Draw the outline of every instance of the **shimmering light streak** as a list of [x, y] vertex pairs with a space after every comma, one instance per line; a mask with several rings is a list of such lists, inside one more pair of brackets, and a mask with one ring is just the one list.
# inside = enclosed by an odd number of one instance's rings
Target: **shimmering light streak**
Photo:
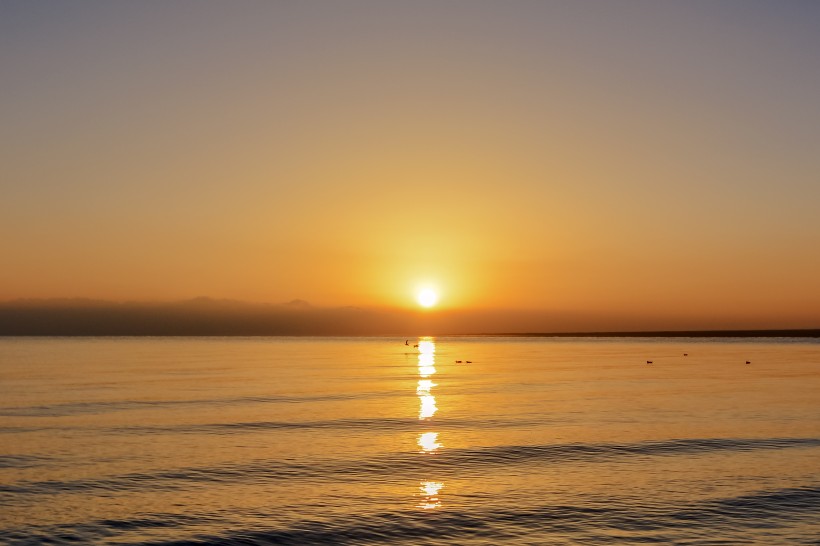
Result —
[[424, 452], [431, 453], [442, 447], [442, 444], [438, 443], [438, 432], [427, 432], [419, 435], [418, 442], [417, 442]]
[[438, 496], [439, 491], [445, 486], [442, 482], [432, 481], [423, 481], [419, 483], [422, 496], [418, 505], [421, 509], [433, 509], [441, 507], [441, 502]]
[[435, 397], [431, 395], [424, 395], [419, 397], [420, 401], [419, 420], [424, 420], [432, 418], [438, 410]]
[[417, 391], [416, 391], [419, 396], [424, 395], [429, 395], [432, 388], [437, 385], [428, 379], [420, 379], [418, 382]]

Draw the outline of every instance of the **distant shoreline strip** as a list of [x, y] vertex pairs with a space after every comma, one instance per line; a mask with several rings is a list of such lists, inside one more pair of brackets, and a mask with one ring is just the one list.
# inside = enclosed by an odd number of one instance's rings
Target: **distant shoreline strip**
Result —
[[635, 331], [619, 332], [615, 331], [599, 332], [542, 333], [512, 333], [480, 334], [490, 336], [517, 337], [679, 337], [684, 338], [695, 337], [756, 338], [820, 338], [820, 329], [795, 329], [779, 330], [703, 330], [681, 331]]
[[[569, 332], [486, 333], [462, 334], [443, 333], [439, 334], [425, 334], [441, 337], [511, 337], [570, 338], [574, 337], [587, 338], [807, 338], [820, 338], [820, 329], [790, 329], [786, 330], [703, 330], [681, 331], [641, 331]], [[0, 332], [0, 338], [5, 337], [351, 337], [400, 337], [415, 336], [415, 334], [386, 334], [376, 333], [372, 334], [316, 333], [263, 333], [220, 332], [195, 333], [130, 332], [125, 331], [116, 333], [103, 332], [63, 333], [27, 333], [23, 332], [7, 333]]]

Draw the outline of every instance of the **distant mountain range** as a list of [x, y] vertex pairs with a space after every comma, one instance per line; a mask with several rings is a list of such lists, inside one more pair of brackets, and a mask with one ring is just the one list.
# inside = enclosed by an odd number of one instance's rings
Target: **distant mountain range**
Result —
[[359, 335], [373, 332], [384, 333], [391, 329], [403, 329], [394, 321], [385, 321], [385, 312], [367, 311], [367, 320], [363, 320], [361, 310], [354, 308], [318, 309], [301, 299], [279, 304], [264, 304], [200, 297], [176, 302], [114, 302], [86, 299], [23, 299], [0, 303], [0, 335], [276, 335]]
[[[0, 303], [0, 336], [245, 336], [290, 335], [443, 335], [451, 334], [559, 336], [652, 336], [675, 337], [689, 336], [772, 337], [820, 337], [820, 329], [707, 328], [695, 329], [678, 326], [668, 320], [634, 320], [545, 311], [475, 310], [438, 310], [430, 312], [412, 310], [357, 307], [321, 308], [299, 299], [279, 304], [266, 304], [201, 297], [177, 302], [115, 302], [78, 298], [40, 299], [19, 299]], [[606, 328], [612, 324], [624, 325], [622, 329]], [[658, 324], [658, 328], [646, 328], [647, 324]]]

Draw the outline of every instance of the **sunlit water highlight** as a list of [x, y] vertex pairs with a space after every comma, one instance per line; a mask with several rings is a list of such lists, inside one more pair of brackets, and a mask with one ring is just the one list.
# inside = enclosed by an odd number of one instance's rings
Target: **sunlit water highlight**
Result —
[[205, 545], [210, 544], [817, 544], [820, 528], [820, 343], [803, 340], [460, 338], [418, 338], [418, 349], [392, 338], [130, 338], [112, 339], [4, 338], [0, 346], [0, 543]]

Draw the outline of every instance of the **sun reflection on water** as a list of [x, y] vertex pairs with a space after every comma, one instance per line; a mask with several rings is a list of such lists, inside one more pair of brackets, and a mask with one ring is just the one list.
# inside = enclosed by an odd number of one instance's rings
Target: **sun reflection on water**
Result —
[[434, 396], [429, 394], [419, 396], [420, 400], [419, 420], [426, 420], [432, 418], [438, 409], [436, 405], [436, 400]]
[[436, 373], [435, 367], [431, 366], [420, 366], [419, 369], [419, 375], [422, 377], [428, 377], [431, 375]]
[[[429, 422], [438, 410], [435, 397], [432, 393], [432, 388], [438, 385], [429, 378], [436, 373], [435, 364], [435, 344], [432, 338], [421, 338], [418, 344], [419, 353], [418, 358], [418, 373], [420, 378], [417, 384], [416, 392], [420, 403], [418, 420], [423, 423]], [[426, 510], [438, 508], [442, 505], [437, 492], [444, 487], [443, 482], [428, 480], [421, 480], [420, 485], [421, 492], [418, 507]], [[428, 455], [433, 454], [443, 446], [439, 441], [439, 432], [428, 431], [419, 433], [417, 441], [421, 453]]]
[[417, 392], [418, 396], [425, 395], [429, 395], [432, 388], [437, 385], [428, 379], [421, 379], [418, 381]]
[[437, 442], [438, 432], [428, 432], [420, 434], [417, 443], [421, 447], [423, 452], [429, 453], [433, 452], [442, 446], [441, 444]]
[[421, 498], [417, 506], [423, 509], [433, 509], [441, 507], [441, 502], [438, 496], [438, 492], [445, 486], [442, 482], [430, 481], [420, 481]]
[[433, 353], [420, 353], [418, 359], [418, 363], [419, 375], [423, 378], [427, 378], [436, 373], [434, 355]]
[[418, 344], [419, 352], [423, 354], [435, 354], [435, 341], [431, 338], [427, 337], [420, 339]]

